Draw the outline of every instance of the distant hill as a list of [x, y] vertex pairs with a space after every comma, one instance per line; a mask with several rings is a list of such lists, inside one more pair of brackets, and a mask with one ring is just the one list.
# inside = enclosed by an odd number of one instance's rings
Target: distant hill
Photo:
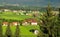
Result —
[[[44, 7], [48, 5], [48, 2], [49, 0], [0, 0], [0, 4], [5, 4], [3, 5], [8, 4], [18, 4], [22, 6], [37, 6]], [[59, 7], [60, 5], [60, 0], [50, 0], [51, 3], [51, 5], [57, 7], [55, 6]]]

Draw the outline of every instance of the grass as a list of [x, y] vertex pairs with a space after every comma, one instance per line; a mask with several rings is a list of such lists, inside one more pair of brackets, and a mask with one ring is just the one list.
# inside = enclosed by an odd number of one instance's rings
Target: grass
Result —
[[[4, 13], [0, 14], [0, 18], [6, 19], [7, 20], [11, 19], [12, 20], [17, 20], [18, 21], [23, 20], [27, 18], [32, 18], [32, 16], [20, 15], [16, 15], [15, 13], [11, 12], [2, 12]], [[39, 30], [39, 26], [37, 25], [38, 26], [34, 26], [28, 25], [30, 26], [20, 26], [20, 32], [19, 32], [21, 36], [22, 37], [36, 37], [36, 35], [28, 30], [35, 29]], [[13, 35], [14, 35], [16, 28], [16, 26], [12, 26], [10, 27]], [[3, 28], [3, 34], [5, 34], [6, 30], [7, 27], [5, 26], [1, 27]]]
[[[35, 29], [39, 30], [39, 26], [38, 25], [36, 26], [20, 26], [20, 33], [22, 37], [36, 37], [36, 35], [28, 30]], [[16, 27], [17, 26], [11, 26], [11, 30], [13, 35], [14, 35]], [[3, 34], [5, 34], [6, 30], [7, 27], [5, 26], [3, 26]]]
[[23, 20], [27, 18], [32, 18], [32, 16], [20, 15], [18, 15], [12, 12], [2, 12], [4, 13], [0, 14], [0, 18], [2, 18], [8, 20], [8, 19], [15, 20]]

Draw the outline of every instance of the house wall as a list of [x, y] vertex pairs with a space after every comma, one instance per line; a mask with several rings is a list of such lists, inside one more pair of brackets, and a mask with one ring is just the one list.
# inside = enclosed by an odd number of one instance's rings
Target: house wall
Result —
[[31, 23], [31, 25], [37, 25], [37, 23]]

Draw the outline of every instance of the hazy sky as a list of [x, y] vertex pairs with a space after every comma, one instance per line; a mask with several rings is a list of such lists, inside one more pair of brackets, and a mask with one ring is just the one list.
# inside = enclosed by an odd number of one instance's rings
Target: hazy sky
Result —
[[51, 5], [56, 7], [60, 7], [60, 0], [4, 0], [0, 0], [0, 2], [4, 2], [14, 4], [18, 3], [16, 4], [26, 5], [30, 5], [33, 6], [31, 5], [38, 6], [47, 6], [48, 2], [49, 1], [50, 1]]

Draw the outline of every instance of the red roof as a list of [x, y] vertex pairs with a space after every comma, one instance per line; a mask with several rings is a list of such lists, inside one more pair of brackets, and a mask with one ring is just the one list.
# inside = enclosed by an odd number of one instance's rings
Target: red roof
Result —
[[30, 19], [25, 19], [24, 22], [28, 22], [32, 23], [32, 22], [36, 23], [37, 21], [35, 19], [29, 18]]
[[12, 22], [12, 24], [18, 23], [17, 24], [19, 23], [17, 22]]
[[3, 22], [3, 24], [8, 24], [8, 22]]

